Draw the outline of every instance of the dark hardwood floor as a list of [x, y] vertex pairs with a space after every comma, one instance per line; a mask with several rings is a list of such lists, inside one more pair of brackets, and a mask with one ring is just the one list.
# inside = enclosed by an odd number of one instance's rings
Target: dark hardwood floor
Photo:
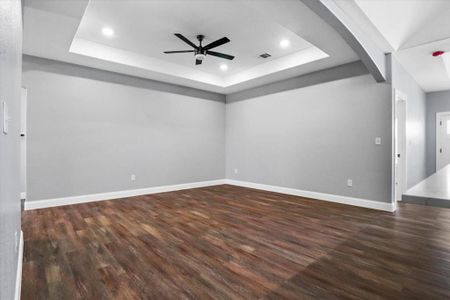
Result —
[[219, 186], [107, 201], [23, 212], [23, 226], [25, 241], [22, 292], [22, 299], [359, 299], [450, 299], [450, 209], [403, 204], [395, 214], [237, 187], [224, 185]]

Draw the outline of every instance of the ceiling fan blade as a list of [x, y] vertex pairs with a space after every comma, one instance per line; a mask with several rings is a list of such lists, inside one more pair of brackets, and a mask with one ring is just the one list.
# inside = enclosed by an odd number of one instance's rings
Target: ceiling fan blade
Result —
[[231, 41], [226, 37], [224, 37], [211, 43], [203, 47], [204, 50], [208, 50], [219, 46], [229, 42]]
[[178, 53], [184, 53], [195, 52], [195, 50], [181, 50], [177, 51], [165, 51], [163, 52], [167, 54]]
[[192, 42], [181, 34], [179, 33], [175, 33], [175, 37], [176, 36], [192, 47], [195, 49], [198, 49], [198, 47]]
[[198, 60], [198, 58], [195, 62], [196, 65], [202, 64], [202, 60]]
[[211, 51], [206, 51], [206, 54], [222, 58], [230, 60], [233, 60], [234, 58], [234, 56], [222, 53]]

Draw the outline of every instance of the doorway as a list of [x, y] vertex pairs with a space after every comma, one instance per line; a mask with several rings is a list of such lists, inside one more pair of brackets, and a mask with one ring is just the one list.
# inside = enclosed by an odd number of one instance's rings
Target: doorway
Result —
[[436, 172], [443, 168], [446, 165], [450, 164], [450, 112], [441, 112], [436, 114]]
[[402, 201], [402, 196], [406, 190], [407, 184], [406, 178], [407, 174], [406, 139], [406, 126], [407, 104], [407, 96], [403, 93], [395, 89], [395, 106], [394, 129], [395, 142], [394, 146], [395, 158], [395, 201]]

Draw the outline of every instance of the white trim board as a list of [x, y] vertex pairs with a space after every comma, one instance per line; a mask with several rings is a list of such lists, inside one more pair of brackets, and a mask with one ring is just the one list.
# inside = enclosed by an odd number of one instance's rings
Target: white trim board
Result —
[[443, 166], [439, 165], [439, 158], [440, 152], [441, 146], [440, 148], [441, 138], [438, 133], [439, 129], [438, 128], [440, 125], [440, 118], [443, 116], [450, 115], [450, 112], [448, 111], [444, 112], [438, 112], [436, 113], [435, 130], [435, 171], [438, 172]]
[[25, 210], [45, 208], [66, 205], [116, 199], [135, 196], [167, 192], [195, 188], [205, 187], [217, 185], [226, 184], [257, 189], [285, 194], [298, 196], [338, 203], [361, 207], [379, 210], [392, 212], [396, 210], [396, 205], [392, 203], [387, 203], [344, 196], [295, 189], [236, 180], [224, 179], [215, 180], [182, 184], [155, 187], [131, 190], [94, 194], [42, 200], [32, 201], [25, 201]]
[[21, 294], [22, 271], [23, 259], [23, 254], [24, 242], [23, 233], [21, 230], [20, 235], [18, 254], [17, 272], [16, 275], [15, 294], [14, 299], [16, 300], [20, 300]]
[[257, 189], [291, 195], [332, 202], [355, 206], [391, 212], [395, 212], [397, 206], [393, 203], [388, 203], [345, 196], [308, 191], [284, 187], [274, 186], [243, 181], [226, 179], [225, 182], [227, 184]]
[[[401, 195], [405, 193], [407, 189], [407, 180], [408, 168], [407, 164], [408, 160], [408, 146], [406, 130], [406, 124], [408, 113], [408, 96], [404, 93], [398, 89], [394, 88], [394, 103], [393, 134], [393, 163], [392, 168], [394, 196], [393, 202], [394, 200], [396, 202], [401, 201]], [[399, 120], [399, 115], [398, 104], [402, 102], [404, 103], [403, 113], [404, 112], [402, 123], [403, 132], [398, 132], [399, 124], [397, 124], [397, 129], [395, 125], [396, 120]], [[400, 163], [400, 171], [397, 167], [397, 156], [399, 153], [403, 156], [400, 158], [402, 163]], [[399, 185], [397, 183], [397, 178], [401, 181]], [[396, 198], [400, 192], [399, 199]], [[399, 135], [402, 134], [402, 137]], [[400, 188], [400, 191], [397, 190]]]
[[225, 179], [215, 180], [198, 182], [163, 186], [154, 187], [130, 190], [119, 191], [75, 196], [42, 200], [30, 201], [25, 201], [24, 209], [28, 210], [52, 207], [75, 204], [93, 202], [106, 200], [110, 200], [128, 197], [151, 194], [175, 191], [187, 189], [197, 188], [225, 184]]

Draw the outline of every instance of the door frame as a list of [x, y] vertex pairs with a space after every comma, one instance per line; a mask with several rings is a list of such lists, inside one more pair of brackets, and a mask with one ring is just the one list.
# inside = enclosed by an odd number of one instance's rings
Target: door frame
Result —
[[450, 115], [450, 111], [446, 112], [438, 112], [436, 113], [435, 136], [435, 163], [436, 173], [440, 168], [439, 169], [438, 159], [439, 155], [440, 151], [439, 152], [440, 146], [439, 148], [440, 142], [440, 135], [438, 135], [439, 121], [440, 117], [446, 115]]
[[21, 91], [20, 116], [20, 156], [21, 164], [20, 168], [21, 184], [20, 182], [21, 188], [21, 192], [20, 197], [22, 201], [26, 200], [27, 194], [27, 134], [27, 110], [28, 102], [27, 98], [28, 96], [28, 92], [26, 88], [22, 86]]
[[[407, 114], [408, 110], [407, 108], [408, 98], [406, 94], [397, 89], [394, 89], [394, 117], [393, 121], [394, 141], [393, 150], [394, 148], [393, 163], [393, 169], [394, 199], [395, 207], [398, 201], [401, 201], [401, 197], [397, 199], [398, 188], [400, 188], [400, 195], [406, 191], [407, 187], [407, 130], [406, 126], [407, 122]], [[403, 107], [404, 113], [403, 112], [404, 120], [402, 120], [404, 131], [402, 134], [403, 139], [400, 138], [400, 134], [397, 129], [395, 125], [395, 120], [399, 118], [398, 103], [403, 101], [404, 105]], [[397, 160], [397, 155], [399, 152], [402, 153], [403, 157], [400, 171], [397, 170], [396, 162]], [[397, 185], [397, 180], [398, 178], [401, 184]]]

